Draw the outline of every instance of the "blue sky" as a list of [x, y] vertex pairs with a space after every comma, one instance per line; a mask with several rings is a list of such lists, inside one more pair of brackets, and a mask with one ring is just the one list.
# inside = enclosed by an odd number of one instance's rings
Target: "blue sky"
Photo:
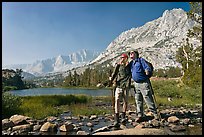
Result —
[[189, 11], [189, 6], [188, 2], [3, 2], [2, 5], [2, 65], [17, 64], [29, 64], [33, 63], [37, 60], [45, 59], [55, 57], [59, 55], [66, 55], [84, 49], [92, 50], [101, 52], [105, 50], [110, 43], [124, 31], [144, 25], [145, 23], [161, 17], [163, 12], [166, 10], [170, 10], [174, 8], [181, 8], [186, 11]]

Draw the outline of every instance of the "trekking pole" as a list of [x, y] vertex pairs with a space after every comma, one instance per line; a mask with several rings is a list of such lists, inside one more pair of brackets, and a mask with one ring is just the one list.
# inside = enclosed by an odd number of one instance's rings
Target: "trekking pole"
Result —
[[159, 117], [159, 120], [161, 120], [161, 116], [157, 105], [156, 99], [154, 93], [153, 93], [152, 97], [153, 95], [153, 101], [154, 99], [156, 109]]
[[161, 120], [161, 116], [159, 111], [158, 108], [156, 99], [154, 93], [150, 80], [149, 81], [150, 86], [152, 94], [152, 95], [155, 105], [157, 113], [159, 117], [159, 120]]
[[115, 114], [115, 88], [116, 90], [115, 86], [113, 86], [112, 91], [112, 104], [113, 114]]
[[115, 114], [115, 91], [116, 87], [115, 84], [112, 83], [112, 81], [110, 81], [111, 79], [111, 72], [110, 70], [109, 75], [109, 87], [112, 86], [111, 91], [112, 102], [112, 106], [113, 114]]

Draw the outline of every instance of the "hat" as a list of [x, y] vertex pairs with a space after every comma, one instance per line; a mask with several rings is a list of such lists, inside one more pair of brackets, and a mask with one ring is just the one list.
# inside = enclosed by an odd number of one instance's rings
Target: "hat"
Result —
[[130, 50], [128, 53], [128, 55], [131, 55], [129, 54], [133, 52], [137, 55], [139, 55], [139, 54], [137, 50]]
[[124, 53], [121, 55], [121, 57], [126, 58], [128, 58], [128, 55]]

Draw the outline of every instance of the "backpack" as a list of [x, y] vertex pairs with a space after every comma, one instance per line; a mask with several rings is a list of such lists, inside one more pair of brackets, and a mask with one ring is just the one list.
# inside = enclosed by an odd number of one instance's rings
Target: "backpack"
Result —
[[[148, 61], [146, 59], [145, 61], [147, 64], [151, 69], [151, 71], [148, 76], [149, 78], [152, 77], [154, 69], [153, 65], [151, 65], [153, 64]], [[139, 58], [139, 61], [141, 64], [140, 60]]]
[[153, 65], [151, 64], [153, 63], [148, 62], [147, 60], [146, 62], [151, 69], [151, 71], [149, 75], [148, 76], [149, 78], [152, 77], [154, 69]]

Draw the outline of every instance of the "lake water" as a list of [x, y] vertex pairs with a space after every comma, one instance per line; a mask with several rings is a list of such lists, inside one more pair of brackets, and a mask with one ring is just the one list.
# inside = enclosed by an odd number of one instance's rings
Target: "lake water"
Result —
[[57, 88], [33, 88], [35, 89], [30, 89], [18, 90], [8, 91], [11, 93], [15, 95], [22, 96], [31, 96], [48, 95], [59, 95], [76, 94], [81, 94], [93, 96], [111, 96], [111, 90], [101, 89], [73, 89]]

